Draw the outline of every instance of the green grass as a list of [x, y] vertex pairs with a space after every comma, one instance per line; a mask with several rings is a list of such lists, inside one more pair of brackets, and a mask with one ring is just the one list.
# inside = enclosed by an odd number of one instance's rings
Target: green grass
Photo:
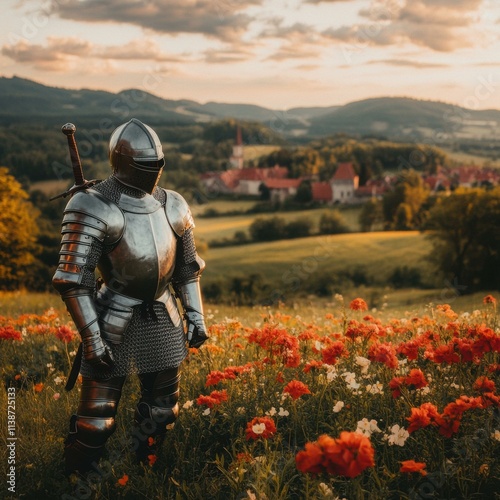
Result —
[[238, 272], [243, 274], [260, 273], [277, 282], [285, 280], [290, 271], [307, 280], [308, 275], [318, 272], [325, 274], [352, 269], [362, 265], [377, 281], [385, 280], [395, 267], [405, 265], [418, 267], [430, 273], [424, 258], [431, 251], [431, 245], [424, 235], [417, 232], [378, 232], [320, 236], [221, 248], [209, 249], [201, 256], [207, 261], [205, 279], [209, 280], [215, 277]]
[[[263, 214], [254, 214], [208, 218], [195, 217], [196, 226], [195, 231], [196, 238], [208, 242], [225, 238], [232, 239], [236, 231], [246, 231], [248, 235], [248, 230], [254, 220], [258, 217], [264, 218], [277, 217], [283, 218], [287, 222], [302, 218], [308, 218], [311, 222], [311, 231], [314, 233], [319, 231], [319, 222], [322, 215], [332, 211], [332, 207], [327, 207], [311, 210], [269, 213]], [[359, 227], [358, 218], [361, 207], [347, 207], [339, 209], [350, 231], [354, 232], [359, 231]], [[220, 202], [212, 202], [206, 206], [212, 208], [216, 208], [221, 214], [225, 211], [234, 210], [237, 208], [230, 208], [234, 202]], [[254, 203], [252, 202], [235, 202], [235, 207], [241, 206], [245, 203]], [[202, 213], [206, 209], [201, 209]], [[220, 206], [221, 210], [216, 207]]]

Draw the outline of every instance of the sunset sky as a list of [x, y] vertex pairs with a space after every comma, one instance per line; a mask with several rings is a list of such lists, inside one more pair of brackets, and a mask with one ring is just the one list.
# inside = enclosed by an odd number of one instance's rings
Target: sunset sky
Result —
[[203, 103], [210, 101], [256, 104], [275, 109], [288, 109], [292, 107], [337, 105], [371, 97], [402, 96], [445, 101], [474, 109], [500, 108], [500, 0], [108, 0], [3, 0], [0, 24], [0, 76], [28, 78], [50, 86], [109, 90], [114, 92], [129, 88], [138, 88], [168, 99], [190, 99]]

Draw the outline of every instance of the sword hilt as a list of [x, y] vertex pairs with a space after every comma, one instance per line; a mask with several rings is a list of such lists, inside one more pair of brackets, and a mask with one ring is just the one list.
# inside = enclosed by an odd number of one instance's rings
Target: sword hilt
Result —
[[72, 167], [75, 181], [75, 186], [80, 186], [86, 183], [83, 173], [81, 162], [78, 151], [76, 141], [74, 135], [76, 131], [76, 127], [73, 123], [68, 123], [63, 125], [61, 130], [67, 137], [71, 160]]

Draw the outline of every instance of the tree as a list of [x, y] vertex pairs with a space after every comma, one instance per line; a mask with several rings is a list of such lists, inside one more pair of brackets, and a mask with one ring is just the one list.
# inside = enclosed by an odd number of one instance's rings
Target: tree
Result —
[[320, 234], [336, 234], [345, 233], [349, 231], [348, 227], [342, 214], [337, 210], [333, 210], [323, 214], [320, 219], [319, 226], [319, 230]]
[[[424, 184], [421, 175], [413, 170], [409, 170], [403, 172], [392, 190], [383, 197], [383, 212], [386, 228], [391, 229], [411, 229], [419, 227], [424, 219], [421, 209], [429, 195], [429, 190]], [[404, 204], [403, 208], [399, 207]]]
[[0, 287], [4, 289], [15, 289], [23, 285], [30, 265], [34, 263], [35, 259], [33, 255], [37, 248], [36, 244], [38, 232], [38, 228], [36, 223], [38, 212], [28, 200], [28, 195], [22, 188], [19, 182], [10, 174], [8, 169], [0, 166]]
[[382, 209], [381, 202], [374, 198], [372, 198], [363, 204], [359, 217], [358, 221], [360, 225], [363, 232], [371, 231], [374, 224], [383, 220], [382, 213]]
[[304, 180], [298, 187], [297, 192], [295, 196], [295, 200], [299, 203], [310, 203], [313, 199], [312, 186], [310, 180]]
[[285, 231], [286, 224], [284, 218], [275, 216], [277, 217], [265, 218], [256, 218], [249, 228], [250, 235], [254, 241], [270, 241], [284, 239], [286, 236], [286, 229]]
[[436, 263], [439, 269], [445, 277], [460, 286], [467, 287], [467, 291], [478, 289], [499, 289], [500, 283], [500, 233], [498, 229], [500, 225], [500, 187], [492, 190], [472, 189], [458, 189], [447, 197], [440, 197], [430, 211], [427, 227], [431, 230], [429, 234], [433, 242], [433, 250], [429, 258]]

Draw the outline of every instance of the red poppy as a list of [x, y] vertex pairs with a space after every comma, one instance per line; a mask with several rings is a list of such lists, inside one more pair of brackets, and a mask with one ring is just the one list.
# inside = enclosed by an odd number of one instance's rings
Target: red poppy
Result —
[[404, 378], [404, 383], [412, 388], [418, 389], [424, 387], [428, 385], [428, 383], [423, 372], [419, 369], [412, 369], [409, 374], [409, 375]]
[[426, 464], [422, 462], [416, 462], [413, 460], [405, 460], [407, 461], [402, 461], [401, 464], [400, 472], [404, 473], [408, 473], [417, 472], [424, 476], [428, 473], [424, 470], [426, 466]]
[[339, 357], [347, 355], [347, 351], [343, 342], [339, 341], [335, 341], [326, 347], [322, 351], [322, 362], [331, 365], [335, 365]]
[[371, 345], [368, 351], [368, 358], [372, 361], [380, 362], [384, 364], [390, 368], [397, 368], [398, 364], [398, 360], [397, 360], [394, 346], [390, 342], [382, 343], [376, 342]]
[[256, 417], [251, 420], [247, 425], [245, 432], [247, 440], [267, 439], [273, 437], [277, 430], [273, 419], [269, 417]]
[[497, 301], [492, 295], [488, 295], [483, 298], [483, 303], [486, 304], [490, 304], [490, 303], [495, 305]]
[[76, 332], [66, 325], [61, 325], [57, 330], [55, 334], [58, 339], [66, 343], [70, 342], [75, 338]]
[[477, 378], [475, 382], [474, 381], [473, 389], [482, 392], [492, 392], [494, 393], [496, 389], [494, 381], [485, 376], [482, 376]]
[[149, 463], [150, 466], [153, 466], [157, 460], [157, 456], [153, 454], [151, 454], [147, 456]]
[[363, 299], [359, 298], [355, 298], [355, 299], [351, 301], [349, 306], [351, 310], [365, 311], [369, 308], [367, 304]]
[[300, 381], [296, 380], [292, 380], [287, 384], [283, 390], [284, 393], [287, 393], [295, 400], [306, 394], [312, 394], [307, 386], [307, 385]]
[[15, 330], [13, 326], [11, 325], [5, 325], [7, 326], [0, 327], [0, 339], [7, 340], [16, 340], [20, 341], [22, 339], [22, 335], [20, 331]]
[[117, 481], [120, 486], [125, 486], [127, 483], [129, 479], [129, 476], [126, 474], [125, 474]]

